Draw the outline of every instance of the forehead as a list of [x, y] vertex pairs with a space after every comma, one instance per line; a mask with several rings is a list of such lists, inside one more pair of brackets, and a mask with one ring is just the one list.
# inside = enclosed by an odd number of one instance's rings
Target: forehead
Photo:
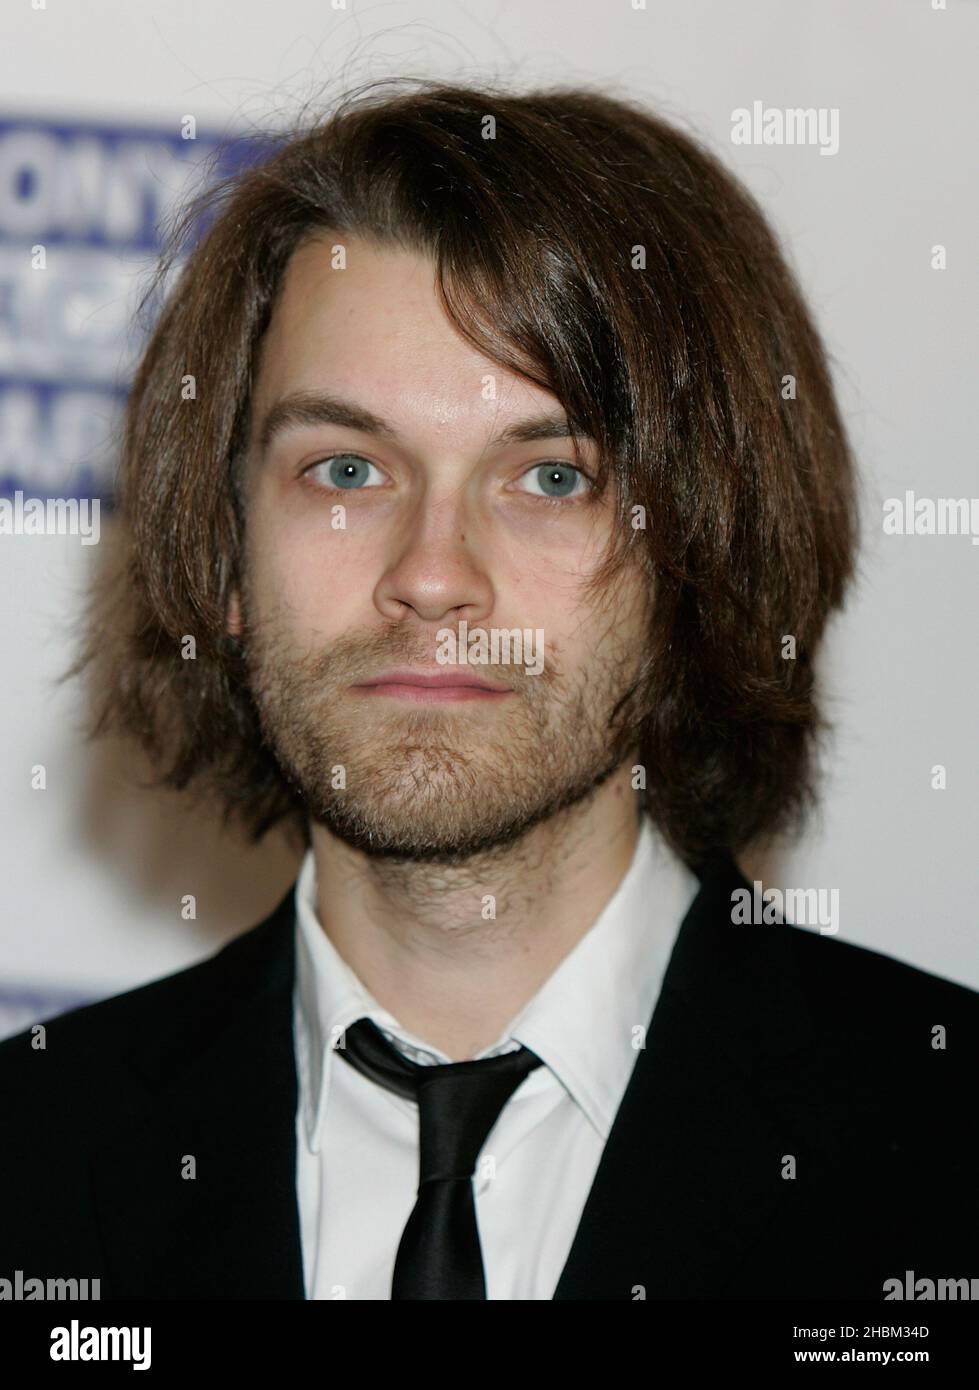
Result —
[[[501, 418], [527, 414], [530, 409], [561, 410], [555, 396], [481, 354], [450, 322], [436, 294], [434, 261], [404, 249], [353, 236], [323, 233], [299, 246], [288, 263], [258, 357], [253, 396], [253, 420], [258, 420], [279, 398], [297, 391], [328, 391], [354, 399], [367, 409], [409, 426], [444, 429], [498, 428]], [[336, 247], [344, 247], [344, 268], [337, 268]]]

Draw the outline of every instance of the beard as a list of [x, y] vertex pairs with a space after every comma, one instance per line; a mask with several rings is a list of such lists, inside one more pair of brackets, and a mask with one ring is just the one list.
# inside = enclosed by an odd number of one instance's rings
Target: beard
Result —
[[511, 846], [537, 824], [584, 800], [616, 771], [635, 746], [636, 644], [616, 637], [617, 624], [611, 620], [595, 644], [595, 653], [572, 675], [549, 650], [541, 674], [530, 674], [521, 665], [475, 664], [469, 670], [514, 691], [501, 700], [419, 705], [349, 691], [389, 667], [432, 662], [421, 635], [400, 626], [333, 639], [323, 650], [305, 649], [271, 621], [254, 622], [243, 594], [244, 649], [251, 691], [265, 740], [284, 775], [302, 799], [309, 817], [361, 852], [394, 861], [453, 865]]

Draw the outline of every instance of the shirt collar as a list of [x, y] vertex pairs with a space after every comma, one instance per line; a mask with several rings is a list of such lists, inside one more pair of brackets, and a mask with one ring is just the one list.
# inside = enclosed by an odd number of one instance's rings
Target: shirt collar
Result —
[[[493, 1044], [476, 1055], [481, 1059], [523, 1045], [535, 1052], [574, 1099], [602, 1139], [606, 1141], [646, 1033], [678, 929], [699, 887], [698, 879], [667, 846], [644, 815], [632, 860], [617, 889], [595, 922]], [[404, 1029], [370, 992], [342, 957], [323, 929], [317, 913], [315, 860], [308, 850], [296, 884], [296, 975], [294, 1015], [301, 1104], [308, 1145], [318, 1152], [335, 1045], [346, 1027], [366, 1015], [409, 1057], [423, 1064], [450, 1061], [440, 1050]]]

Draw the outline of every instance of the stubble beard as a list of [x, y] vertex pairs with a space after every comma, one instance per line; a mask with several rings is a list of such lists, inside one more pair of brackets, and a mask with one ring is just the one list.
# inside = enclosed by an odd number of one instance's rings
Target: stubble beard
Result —
[[396, 626], [370, 635], [338, 638], [326, 649], [303, 651], [274, 623], [246, 620], [245, 652], [251, 688], [264, 737], [285, 776], [297, 791], [309, 816], [356, 849], [397, 862], [456, 864], [512, 846], [533, 826], [586, 799], [620, 766], [634, 744], [635, 651], [615, 637], [614, 621], [601, 636], [597, 653], [569, 678], [549, 651], [540, 675], [517, 666], [477, 665], [470, 672], [510, 687], [515, 693], [500, 701], [421, 706], [350, 692], [349, 687], [390, 667], [428, 661], [418, 637]]

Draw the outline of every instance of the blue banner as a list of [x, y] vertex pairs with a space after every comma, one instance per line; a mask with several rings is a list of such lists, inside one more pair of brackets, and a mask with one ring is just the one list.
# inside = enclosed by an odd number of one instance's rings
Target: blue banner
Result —
[[260, 144], [247, 137], [185, 138], [188, 130], [0, 117], [0, 495], [11, 497], [19, 490], [29, 497], [98, 498], [109, 508], [121, 419], [129, 378], [144, 342], [148, 324], [133, 322], [136, 308], [150, 281], [167, 227], [191, 195], [258, 157]]

